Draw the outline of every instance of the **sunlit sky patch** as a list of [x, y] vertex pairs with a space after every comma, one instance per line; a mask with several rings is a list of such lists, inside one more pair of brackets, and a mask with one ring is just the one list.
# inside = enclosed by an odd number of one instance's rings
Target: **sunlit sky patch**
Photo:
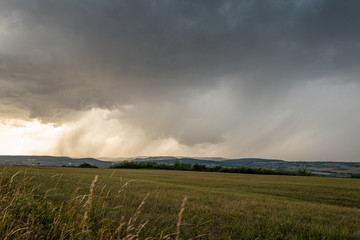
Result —
[[55, 146], [61, 132], [62, 128], [60, 127], [56, 127], [52, 124], [43, 124], [36, 120], [28, 121], [21, 120], [17, 119], [8, 119], [8, 120], [0, 122], [0, 129], [1, 135], [0, 150], [1, 154], [6, 155], [36, 154], [51, 154]]

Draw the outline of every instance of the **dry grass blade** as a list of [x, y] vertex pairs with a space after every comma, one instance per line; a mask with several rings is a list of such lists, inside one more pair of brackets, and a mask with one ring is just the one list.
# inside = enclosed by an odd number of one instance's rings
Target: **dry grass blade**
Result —
[[121, 217], [121, 218], [119, 227], [115, 230], [114, 235], [110, 238], [113, 239], [114, 239], [119, 232], [121, 231], [124, 226], [125, 226], [126, 222], [124, 222], [124, 216]]
[[98, 175], [96, 175], [93, 181], [90, 186], [90, 189], [87, 202], [85, 203], [84, 207], [91, 204], [91, 202], [94, 192], [94, 188], [96, 183], [98, 179]]
[[11, 177], [10, 181], [10, 185], [12, 183], [15, 177], [16, 176], [22, 172], [22, 170], [21, 170], [17, 172]]
[[137, 219], [141, 211], [141, 209], [145, 203], [146, 200], [150, 194], [148, 192], [147, 194], [144, 198], [141, 203], [138, 207], [134, 215], [132, 216], [134, 217], [131, 217], [128, 223], [129, 227], [128, 225], [128, 228], [132, 227], [132, 225]]
[[200, 234], [202, 235], [198, 235], [195, 237], [196, 239], [199, 238], [210, 236], [210, 234]]
[[176, 240], [179, 240], [180, 238], [180, 230], [181, 224], [183, 213], [185, 209], [185, 205], [187, 200], [187, 197], [185, 197], [182, 202], [181, 209], [178, 215], [177, 229]]
[[90, 189], [87, 201], [86, 202], [84, 205], [84, 207], [85, 211], [83, 220], [81, 226], [82, 224], [82, 229], [83, 233], [85, 232], [85, 228], [86, 222], [87, 221], [89, 212], [91, 208], [91, 204], [94, 192], [94, 188], [96, 183], [98, 179], [98, 175], [96, 175], [93, 181], [90, 186]]
[[29, 227], [26, 227], [22, 228], [16, 229], [11, 232], [5, 236], [4, 240], [8, 239], [8, 237], [9, 237], [16, 233], [17, 232], [27, 229], [29, 229]]

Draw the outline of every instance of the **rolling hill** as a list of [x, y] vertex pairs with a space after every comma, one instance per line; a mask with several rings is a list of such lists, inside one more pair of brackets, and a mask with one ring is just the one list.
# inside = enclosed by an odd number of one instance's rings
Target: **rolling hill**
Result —
[[230, 159], [220, 158], [201, 158], [179, 157], [166, 156], [150, 157], [122, 158], [100, 158], [104, 160], [92, 158], [73, 158], [62, 156], [0, 156], [0, 165], [31, 165], [54, 166], [77, 166], [84, 162], [103, 168], [107, 168], [116, 162], [125, 160], [130, 161], [141, 162], [145, 161], [168, 164], [173, 164], [176, 160], [181, 163], [206, 165], [210, 167], [216, 166], [229, 167], [265, 168], [267, 169], [294, 172], [301, 168], [305, 168], [313, 173], [313, 175], [330, 176], [344, 176], [354, 174], [360, 174], [360, 162], [311, 162], [299, 161], [293, 162], [275, 159], [249, 158]]

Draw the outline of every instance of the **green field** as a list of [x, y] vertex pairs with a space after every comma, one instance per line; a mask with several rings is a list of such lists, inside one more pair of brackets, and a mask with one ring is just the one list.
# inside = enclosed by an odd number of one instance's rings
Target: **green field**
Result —
[[[180, 171], [120, 169], [90, 169], [51, 167], [9, 167], [0, 167], [1, 176], [0, 203], [0, 239], [168, 239], [252, 239], [360, 239], [360, 179], [259, 175]], [[182, 217], [179, 234], [177, 228], [182, 202], [187, 197]], [[96, 174], [99, 178], [94, 182]]]

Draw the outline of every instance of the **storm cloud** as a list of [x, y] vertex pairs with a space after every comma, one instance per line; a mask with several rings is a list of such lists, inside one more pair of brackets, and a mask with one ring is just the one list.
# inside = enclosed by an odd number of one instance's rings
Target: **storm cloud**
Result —
[[[360, 1], [312, 0], [184, 1], [61, 0], [0, 0], [0, 109], [2, 118], [36, 119], [44, 123], [65, 124], [71, 126], [58, 141], [56, 153], [79, 155], [106, 155], [171, 154], [241, 157], [253, 156], [282, 158], [290, 160], [360, 160], [360, 152], [356, 145], [360, 140], [360, 24]], [[117, 139], [120, 134], [123, 140], [109, 143], [109, 139]], [[80, 146], [92, 146], [79, 151]]]

